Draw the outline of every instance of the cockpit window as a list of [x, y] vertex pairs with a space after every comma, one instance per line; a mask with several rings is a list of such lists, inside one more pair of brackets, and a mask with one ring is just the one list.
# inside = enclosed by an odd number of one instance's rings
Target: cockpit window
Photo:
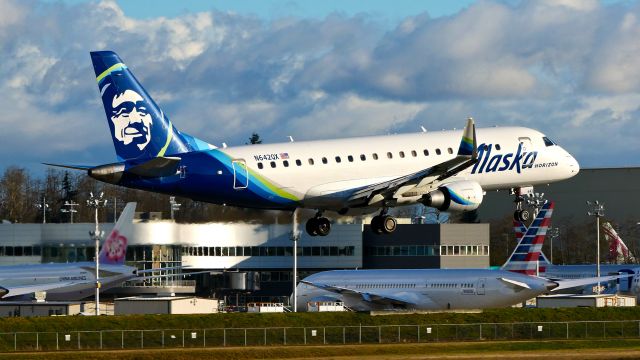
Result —
[[547, 147], [556, 145], [553, 141], [546, 137], [543, 137], [543, 140], [545, 144]]

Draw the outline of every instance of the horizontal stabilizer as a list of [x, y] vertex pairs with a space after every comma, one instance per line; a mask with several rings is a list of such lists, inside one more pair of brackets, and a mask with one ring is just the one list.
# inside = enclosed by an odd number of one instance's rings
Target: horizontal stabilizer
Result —
[[77, 170], [88, 170], [92, 168], [93, 168], [93, 166], [79, 165], [63, 164], [43, 163], [45, 165], [49, 166], [65, 168]]
[[498, 279], [510, 285], [520, 288], [527, 289], [531, 289], [529, 285], [523, 282], [510, 279], [506, 278], [500, 278]]
[[176, 174], [179, 162], [182, 159], [178, 157], [157, 157], [128, 169], [127, 172], [144, 177], [157, 177], [170, 176]]
[[553, 281], [559, 285], [550, 291], [555, 291], [572, 288], [589, 285], [597, 284], [598, 282], [603, 283], [621, 278], [622, 277], [628, 277], [628, 273], [624, 275], [616, 275], [596, 277], [575, 279], [559, 280]]

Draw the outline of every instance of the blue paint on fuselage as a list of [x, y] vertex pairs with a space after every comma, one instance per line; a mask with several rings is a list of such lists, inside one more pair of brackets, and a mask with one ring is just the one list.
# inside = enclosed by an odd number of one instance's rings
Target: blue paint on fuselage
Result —
[[210, 203], [253, 208], [292, 210], [299, 206], [298, 202], [280, 196], [269, 189], [257, 179], [249, 176], [248, 187], [239, 189], [234, 189], [234, 182], [241, 184], [247, 184], [246, 177], [240, 172], [235, 173], [238, 179], [234, 179], [234, 171], [230, 160], [226, 161], [225, 156], [218, 150], [213, 150], [189, 152], [180, 154], [180, 159], [179, 167], [184, 170], [184, 175], [177, 174], [170, 176], [155, 178], [146, 178], [129, 173], [125, 173], [122, 178], [117, 184], [122, 186], [185, 197]]

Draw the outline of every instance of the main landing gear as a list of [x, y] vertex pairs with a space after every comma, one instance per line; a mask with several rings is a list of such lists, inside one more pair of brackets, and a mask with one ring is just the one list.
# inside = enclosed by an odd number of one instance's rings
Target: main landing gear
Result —
[[371, 228], [374, 233], [379, 234], [389, 234], [395, 231], [397, 227], [397, 220], [393, 216], [387, 215], [387, 210], [386, 208], [382, 210], [381, 214], [373, 217], [371, 221]]
[[331, 224], [328, 218], [322, 216], [322, 212], [318, 212], [314, 217], [309, 219], [306, 223], [306, 230], [309, 235], [314, 236], [326, 236], [330, 233], [331, 229]]

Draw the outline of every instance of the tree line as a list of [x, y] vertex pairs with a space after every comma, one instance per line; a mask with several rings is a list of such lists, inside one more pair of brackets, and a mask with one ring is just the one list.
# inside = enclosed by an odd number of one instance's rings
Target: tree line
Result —
[[[73, 213], [73, 222], [94, 222], [94, 210], [85, 205], [91, 194], [97, 196], [102, 193], [107, 202], [106, 207], [99, 211], [99, 221], [104, 222], [114, 222], [114, 213], [119, 215], [126, 202], [137, 201], [137, 212], [161, 212], [164, 219], [170, 218], [171, 207], [169, 195], [126, 188], [100, 182], [88, 176], [84, 172], [68, 171], [50, 168], [46, 172], [43, 178], [34, 177], [27, 169], [12, 166], [6, 168], [0, 179], [0, 220], [16, 223], [41, 223], [46, 216], [46, 223], [63, 223], [71, 221], [71, 213], [62, 211], [71, 209], [65, 203], [75, 203], [79, 205], [73, 207], [77, 212]], [[176, 196], [176, 202], [180, 204], [179, 210], [174, 212], [174, 217], [177, 222], [196, 223], [217, 221], [224, 222], [233, 222], [242, 221], [262, 223], [287, 222], [291, 215], [287, 212], [238, 208], [206, 203]]]

